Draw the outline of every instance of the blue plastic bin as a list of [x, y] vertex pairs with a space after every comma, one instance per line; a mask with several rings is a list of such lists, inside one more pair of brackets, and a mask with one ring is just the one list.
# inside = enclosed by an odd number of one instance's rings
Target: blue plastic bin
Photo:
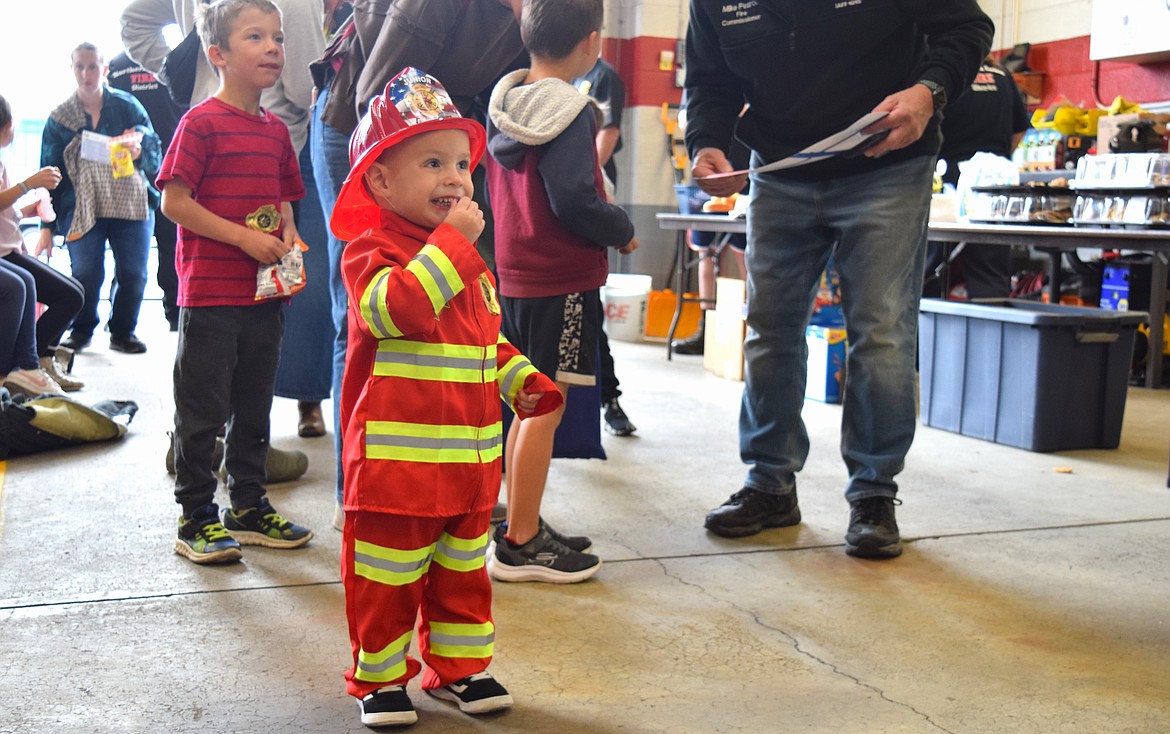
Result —
[[1029, 450], [1040, 452], [1118, 447], [1136, 329], [1147, 318], [1147, 314], [1045, 304], [1009, 299], [972, 303], [922, 299], [919, 326], [920, 420], [926, 425]]

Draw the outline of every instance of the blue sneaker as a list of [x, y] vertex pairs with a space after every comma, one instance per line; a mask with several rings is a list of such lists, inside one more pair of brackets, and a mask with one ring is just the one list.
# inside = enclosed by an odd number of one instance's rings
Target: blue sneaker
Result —
[[230, 535], [242, 545], [257, 545], [272, 548], [288, 549], [303, 546], [314, 536], [312, 531], [289, 521], [280, 516], [266, 499], [262, 499], [260, 505], [237, 512], [224, 507], [221, 514], [223, 526]]
[[178, 536], [174, 544], [174, 551], [179, 554], [198, 564], [205, 564], [238, 561], [242, 556], [240, 544], [228, 532], [218, 518], [216, 505], [212, 504], [194, 511], [191, 518], [179, 517]]

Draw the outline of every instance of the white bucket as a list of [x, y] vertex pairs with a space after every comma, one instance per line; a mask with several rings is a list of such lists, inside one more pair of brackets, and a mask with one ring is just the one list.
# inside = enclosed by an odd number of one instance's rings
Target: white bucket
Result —
[[616, 340], [635, 342], [641, 341], [644, 333], [645, 317], [649, 293], [652, 281], [651, 276], [635, 274], [610, 274], [602, 291], [602, 298], [605, 309], [606, 318], [605, 328], [609, 337]]

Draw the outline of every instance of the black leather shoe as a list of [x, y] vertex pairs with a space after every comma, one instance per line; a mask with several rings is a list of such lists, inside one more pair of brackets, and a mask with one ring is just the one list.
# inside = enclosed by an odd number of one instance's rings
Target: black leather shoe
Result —
[[801, 516], [795, 491], [785, 495], [772, 494], [744, 487], [719, 507], [707, 514], [704, 527], [711, 532], [724, 537], [743, 537], [753, 535], [766, 528], [784, 527], [799, 524]]
[[85, 337], [75, 334], [70, 334], [70, 336], [61, 341], [59, 346], [64, 347], [75, 353], [79, 353], [91, 344], [91, 337], [85, 336]]
[[846, 536], [846, 553], [852, 556], [873, 559], [884, 559], [897, 557], [903, 552], [895, 516], [895, 506], [902, 503], [895, 498], [885, 497], [873, 497], [852, 502], [849, 527]]
[[115, 351], [131, 354], [139, 354], [147, 351], [146, 345], [133, 334], [126, 334], [128, 335], [111, 336], [110, 341], [110, 348]]
[[685, 339], [677, 339], [672, 342], [671, 349], [673, 353], [684, 355], [703, 355], [705, 350], [705, 337], [702, 331]]

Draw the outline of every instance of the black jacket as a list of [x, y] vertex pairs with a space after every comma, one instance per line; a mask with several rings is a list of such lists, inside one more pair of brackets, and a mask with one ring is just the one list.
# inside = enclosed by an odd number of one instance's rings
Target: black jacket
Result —
[[[954, 100], [967, 88], [990, 47], [994, 26], [973, 0], [691, 0], [686, 46], [687, 146], [692, 155], [703, 146], [727, 150], [733, 133], [766, 162], [778, 160], [854, 123], [889, 95], [924, 79], [939, 83]], [[917, 156], [936, 154], [940, 140], [937, 115], [916, 143], [877, 159], [837, 157], [776, 173], [789, 178], [813, 181], [867, 171]], [[745, 102], [751, 106], [737, 125], [737, 118]]]

